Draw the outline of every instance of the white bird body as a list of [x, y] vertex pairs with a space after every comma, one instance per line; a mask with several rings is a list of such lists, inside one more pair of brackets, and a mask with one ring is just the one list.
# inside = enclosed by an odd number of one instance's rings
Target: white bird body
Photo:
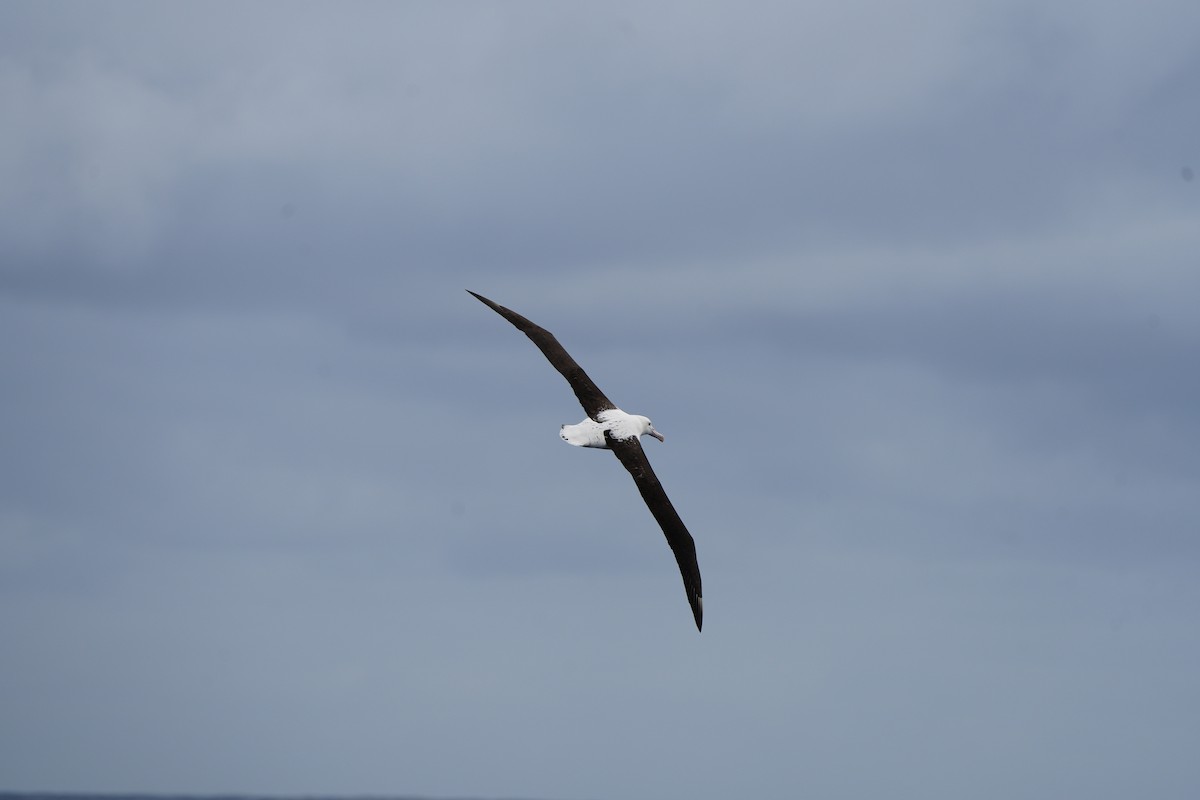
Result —
[[662, 441], [664, 437], [656, 431], [648, 418], [641, 415], [631, 415], [617, 408], [611, 408], [598, 413], [596, 421], [588, 417], [577, 424], [571, 425], [565, 424], [560, 427], [560, 437], [568, 443], [575, 446], [611, 449], [604, 434], [607, 430], [614, 439], [629, 439], [644, 435], [650, 435]]

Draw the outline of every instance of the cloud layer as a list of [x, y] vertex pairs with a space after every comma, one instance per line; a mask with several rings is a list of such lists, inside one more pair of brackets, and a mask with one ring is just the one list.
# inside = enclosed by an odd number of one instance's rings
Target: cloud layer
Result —
[[[1200, 390], [1198, 131], [1200, 15], [1194, 4], [860, 3], [756, 6], [330, 5], [5, 4], [0, 19], [0, 355], [6, 407], [0, 425], [0, 771], [8, 789], [575, 797], [1112, 797], [1195, 794], [1197, 726]], [[556, 425], [582, 417], [567, 387], [525, 339], [462, 290], [481, 291], [552, 330], [618, 404], [652, 416], [668, 443], [647, 445], [651, 460], [697, 540], [706, 591], [706, 631], [695, 635], [669, 552], [625, 473], [607, 454], [562, 447]]]

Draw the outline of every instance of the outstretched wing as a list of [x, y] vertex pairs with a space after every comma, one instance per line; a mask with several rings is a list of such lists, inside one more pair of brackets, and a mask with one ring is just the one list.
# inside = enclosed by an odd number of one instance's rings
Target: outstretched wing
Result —
[[584, 371], [566, 351], [552, 334], [524, 317], [468, 289], [470, 294], [498, 313], [522, 332], [539, 348], [549, 361], [567, 380], [588, 417], [595, 420], [600, 412], [616, 407], [599, 389]]
[[603, 433], [612, 451], [632, 476], [646, 504], [659, 524], [677, 561], [698, 631], [702, 626], [703, 609], [701, 579], [694, 541], [656, 476], [637, 438], [617, 439], [607, 430]]

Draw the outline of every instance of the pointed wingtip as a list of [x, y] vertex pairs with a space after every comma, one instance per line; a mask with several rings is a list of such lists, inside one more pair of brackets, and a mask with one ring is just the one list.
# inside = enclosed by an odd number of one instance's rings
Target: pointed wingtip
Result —
[[467, 288], [467, 293], [475, 299], [482, 303], [489, 308], [493, 308], [498, 314], [500, 307], [483, 295], [479, 294], [478, 291], [473, 291]]
[[698, 632], [702, 630], [703, 610], [703, 603], [702, 596], [697, 595], [692, 606], [694, 617]]

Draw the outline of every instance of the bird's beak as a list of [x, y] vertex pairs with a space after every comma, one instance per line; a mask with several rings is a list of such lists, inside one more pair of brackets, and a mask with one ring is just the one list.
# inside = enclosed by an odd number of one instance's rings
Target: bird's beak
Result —
[[649, 434], [661, 442], [665, 442], [664, 436], [656, 430], [652, 430], [648, 431]]

